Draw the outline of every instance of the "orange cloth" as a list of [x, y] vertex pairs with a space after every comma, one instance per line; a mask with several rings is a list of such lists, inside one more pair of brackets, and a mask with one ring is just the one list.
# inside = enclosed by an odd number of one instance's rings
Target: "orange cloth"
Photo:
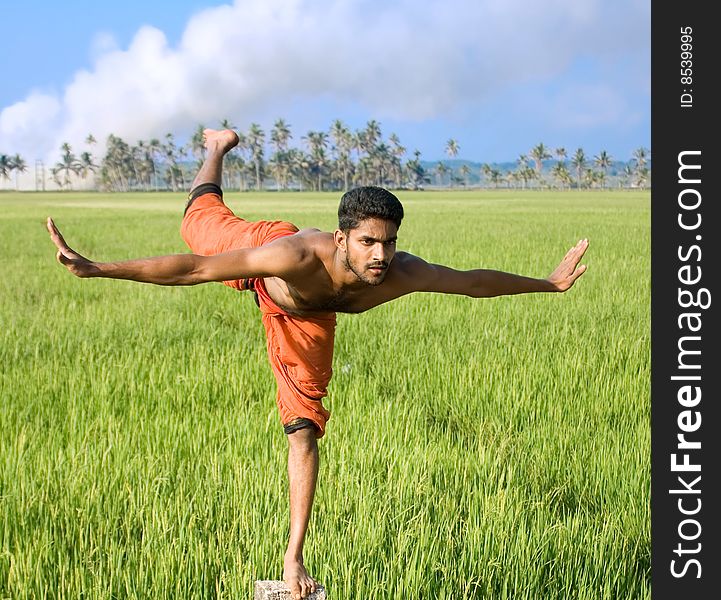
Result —
[[[268, 294], [262, 278], [248, 280], [223, 281], [224, 284], [239, 290], [254, 288], [258, 298], [266, 333], [268, 355], [277, 384], [277, 402], [282, 424], [286, 425], [298, 419], [309, 419], [317, 426], [316, 437], [323, 437], [330, 414], [321, 402], [327, 394], [327, 387], [332, 375], [332, 361], [336, 320], [335, 313], [325, 313], [312, 317], [299, 317], [291, 315], [276, 305]], [[188, 209], [182, 223], [181, 235], [193, 253], [207, 256], [235, 249], [261, 246], [281, 237], [294, 234], [299, 230], [291, 223], [280, 221], [268, 221], [248, 222], [238, 217], [225, 205], [217, 194], [211, 193], [197, 197]]]

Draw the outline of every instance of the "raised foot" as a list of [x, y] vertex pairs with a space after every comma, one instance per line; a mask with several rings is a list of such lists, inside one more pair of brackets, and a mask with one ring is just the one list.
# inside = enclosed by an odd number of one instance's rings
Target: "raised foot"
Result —
[[216, 150], [220, 150], [226, 152], [237, 145], [239, 142], [239, 137], [235, 132], [229, 129], [221, 130], [205, 129], [203, 132], [204, 147], [209, 151]]
[[283, 580], [291, 591], [291, 597], [295, 600], [306, 598], [317, 589], [317, 582], [309, 575], [304, 566], [302, 560], [286, 558], [284, 564]]

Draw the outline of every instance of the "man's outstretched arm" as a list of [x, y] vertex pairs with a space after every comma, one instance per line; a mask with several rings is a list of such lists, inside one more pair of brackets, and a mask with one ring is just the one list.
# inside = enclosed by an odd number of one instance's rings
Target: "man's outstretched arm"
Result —
[[583, 239], [570, 249], [556, 268], [547, 278], [539, 279], [494, 270], [480, 269], [461, 271], [441, 265], [430, 264], [415, 257], [409, 261], [408, 272], [414, 284], [414, 291], [424, 291], [467, 295], [476, 298], [537, 292], [563, 292], [569, 289], [586, 270], [586, 266], [579, 264], [589, 244], [588, 239]]
[[129, 280], [160, 285], [192, 285], [214, 281], [222, 281], [253, 277], [286, 276], [302, 268], [306, 255], [302, 248], [285, 237], [262, 247], [235, 250], [212, 256], [202, 256], [194, 254], [180, 254], [113, 262], [100, 263], [87, 259], [70, 248], [52, 220], [48, 217], [47, 226], [51, 239], [57, 248], [57, 260], [78, 277], [100, 277]]

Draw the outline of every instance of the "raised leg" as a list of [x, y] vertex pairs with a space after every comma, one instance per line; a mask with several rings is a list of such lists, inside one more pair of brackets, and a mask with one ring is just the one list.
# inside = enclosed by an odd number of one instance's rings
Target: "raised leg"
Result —
[[303, 428], [288, 435], [289, 446], [288, 467], [290, 502], [290, 533], [288, 546], [285, 554], [283, 578], [290, 589], [293, 599], [305, 598], [316, 589], [317, 583], [307, 572], [303, 563], [303, 546], [309, 522], [317, 479], [319, 460], [317, 441], [314, 428]]
[[221, 188], [222, 182], [222, 164], [225, 154], [238, 144], [239, 139], [236, 133], [231, 130], [219, 130], [205, 129], [203, 133], [204, 137], [204, 145], [207, 151], [206, 158], [191, 185], [191, 191], [200, 185], [208, 182]]

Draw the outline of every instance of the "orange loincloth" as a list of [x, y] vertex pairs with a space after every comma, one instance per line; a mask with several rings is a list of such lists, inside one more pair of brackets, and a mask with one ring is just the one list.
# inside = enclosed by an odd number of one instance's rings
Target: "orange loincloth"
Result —
[[[282, 424], [287, 427], [300, 419], [308, 419], [317, 427], [316, 437], [323, 437], [330, 414], [322, 404], [332, 373], [332, 361], [336, 320], [335, 313], [323, 313], [313, 317], [299, 317], [291, 315], [276, 305], [268, 294], [262, 278], [231, 280], [222, 283], [238, 290], [254, 289], [257, 295], [267, 339], [268, 356], [277, 384], [277, 403]], [[197, 197], [188, 208], [181, 227], [181, 235], [193, 253], [208, 256], [235, 249], [261, 246], [281, 237], [294, 234], [299, 230], [291, 223], [280, 221], [268, 221], [248, 222], [236, 216], [222, 201], [220, 196], [212, 192]]]

